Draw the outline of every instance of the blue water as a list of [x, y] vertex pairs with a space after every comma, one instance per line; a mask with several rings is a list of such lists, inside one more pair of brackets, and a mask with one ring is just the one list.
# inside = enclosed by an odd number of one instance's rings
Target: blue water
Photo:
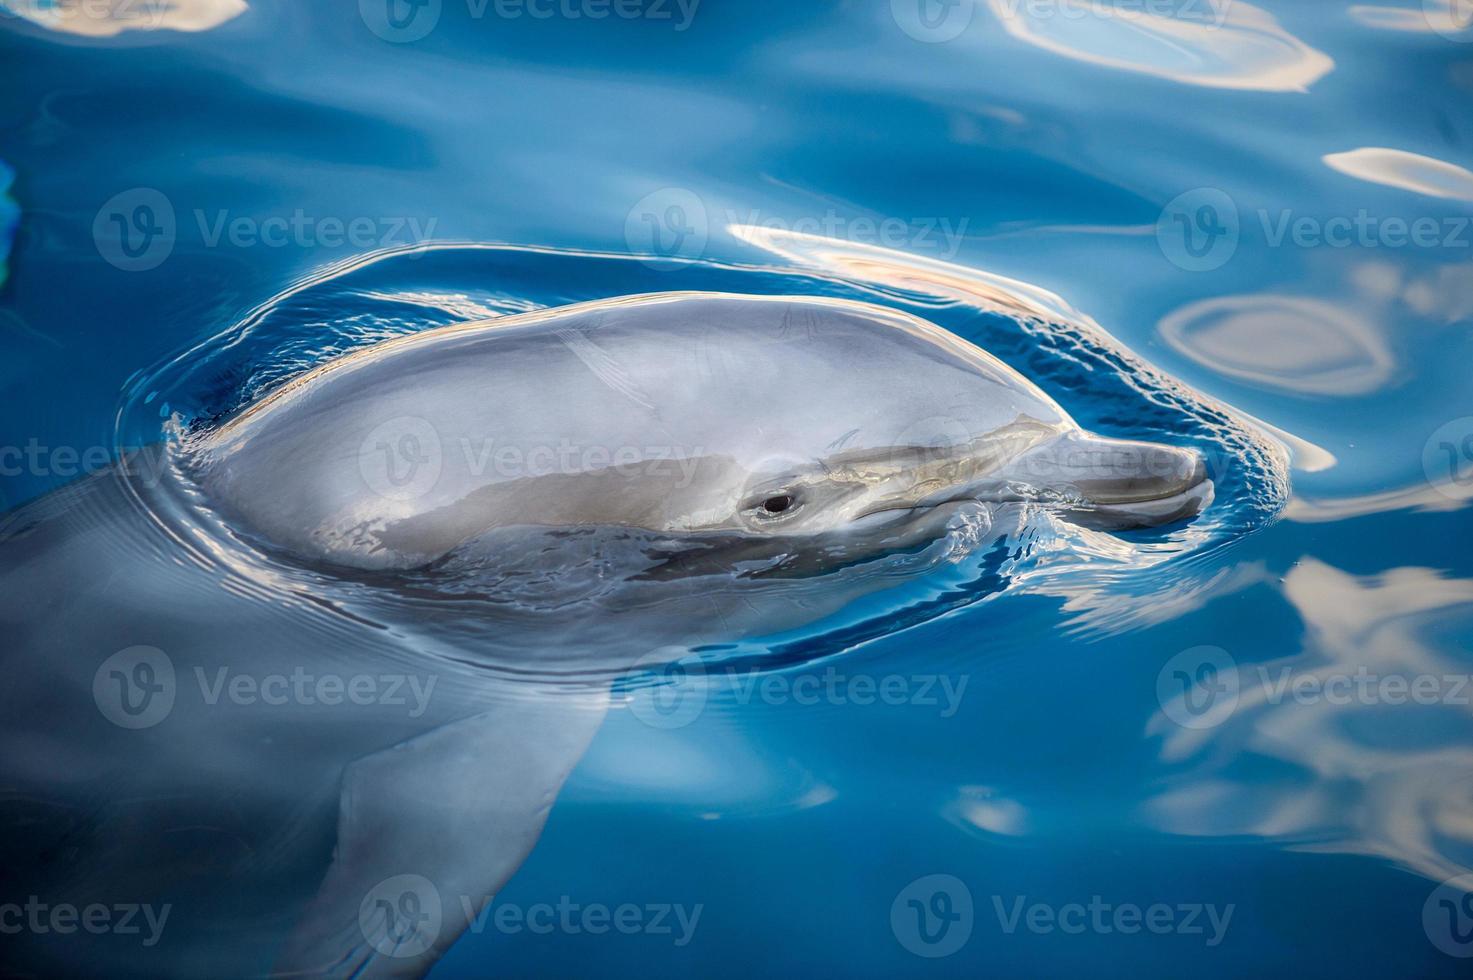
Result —
[[[496, 903], [701, 906], [692, 932], [496, 929], [467, 933], [433, 976], [938, 975], [1465, 976], [1473, 945], [1473, 576], [1473, 388], [1473, 29], [1460, 2], [1067, 4], [673, 2], [603, 19], [449, 0], [419, 8], [261, 0], [183, 0], [87, 14], [34, 0], [0, 0], [0, 149], [20, 212], [1, 296], [0, 504], [18, 507], [184, 425], [217, 419], [308, 365], [381, 338], [449, 322], [639, 292], [698, 289], [856, 297], [919, 313], [985, 347], [1040, 384], [1090, 430], [1195, 445], [1210, 456], [1219, 499], [1194, 525], [1101, 542], [1091, 567], [1015, 572], [996, 593], [981, 562], [941, 570], [892, 599], [767, 645], [705, 651], [704, 710], [676, 728], [647, 724], [639, 710], [613, 711], [555, 803], [540, 842]], [[744, 683], [821, 683], [834, 670], [843, 696], [809, 699]], [[908, 684], [899, 704], [860, 695], [854, 678]], [[1161, 929], [1132, 928], [1159, 905]]]

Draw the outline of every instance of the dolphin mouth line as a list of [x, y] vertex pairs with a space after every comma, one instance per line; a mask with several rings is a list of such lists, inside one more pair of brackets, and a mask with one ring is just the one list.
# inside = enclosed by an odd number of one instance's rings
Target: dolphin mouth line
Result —
[[1170, 493], [1104, 502], [1090, 502], [1065, 508], [1073, 522], [1098, 530], [1126, 530], [1134, 528], [1154, 527], [1196, 517], [1212, 503], [1215, 495], [1215, 485], [1210, 478], [1204, 477], [1185, 489]]
[[1073, 521], [1095, 529], [1117, 530], [1155, 526], [1197, 516], [1213, 501], [1215, 493], [1214, 482], [1204, 473], [1196, 473], [1197, 479], [1186, 487], [1131, 495], [1111, 494], [1107, 499], [1094, 499], [1080, 492], [1070, 494], [1041, 490], [1016, 484], [955, 487], [910, 503], [896, 503], [871, 509], [855, 517], [856, 521], [909, 512], [928, 511], [949, 504], [973, 502], [987, 504], [1031, 504], [1068, 514]]
[[1211, 492], [1214, 488], [1213, 481], [1209, 477], [1204, 477], [1184, 489], [1153, 494], [1088, 501], [1084, 506], [1096, 509], [1105, 510], [1116, 508], [1127, 508], [1142, 505], [1162, 505], [1178, 501], [1185, 501], [1198, 498], [1205, 492]]

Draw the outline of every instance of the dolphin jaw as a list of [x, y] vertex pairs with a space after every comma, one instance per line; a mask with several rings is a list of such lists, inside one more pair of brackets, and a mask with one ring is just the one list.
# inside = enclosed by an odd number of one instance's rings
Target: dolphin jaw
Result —
[[1123, 530], [1158, 526], [1195, 517], [1214, 500], [1214, 488], [1201, 455], [1194, 450], [1152, 443], [1107, 439], [1074, 429], [1025, 452], [1000, 469], [973, 480], [936, 490], [914, 501], [875, 508], [869, 512], [933, 507], [964, 500], [1001, 504], [1033, 504], [1063, 513], [1071, 522], [1097, 530]]
[[1205, 479], [1179, 493], [1127, 503], [1093, 504], [1084, 508], [1070, 509], [1069, 514], [1071, 521], [1087, 528], [1106, 531], [1135, 529], [1160, 526], [1196, 517], [1212, 503], [1215, 497], [1215, 487], [1211, 479]]

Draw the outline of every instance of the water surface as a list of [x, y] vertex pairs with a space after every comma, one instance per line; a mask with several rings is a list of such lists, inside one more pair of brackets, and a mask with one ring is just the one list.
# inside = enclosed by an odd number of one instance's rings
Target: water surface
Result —
[[[642, 17], [534, 16], [456, 0], [421, 7], [224, 0], [96, 7], [0, 0], [0, 151], [20, 213], [0, 301], [2, 502], [31, 501], [180, 425], [207, 424], [311, 364], [378, 339], [446, 323], [631, 293], [685, 289], [847, 296], [917, 312], [986, 348], [1041, 385], [1088, 429], [1195, 445], [1211, 456], [1220, 499], [1199, 523], [1136, 536], [1042, 536], [1016, 565], [945, 561], [897, 595], [777, 641], [700, 651], [702, 708], [677, 726], [651, 725], [633, 705], [661, 694], [634, 682], [567, 784], [531, 857], [496, 902], [702, 906], [693, 932], [485, 929], [462, 938], [435, 976], [746, 975], [752, 968], [864, 976], [927, 974], [1462, 975], [1473, 946], [1473, 560], [1468, 554], [1473, 473], [1473, 203], [1473, 32], [1459, 3], [842, 3], [649, 4]], [[1122, 928], [1116, 909], [1170, 907], [1162, 930]], [[893, 704], [855, 684], [894, 676], [905, 682]]]

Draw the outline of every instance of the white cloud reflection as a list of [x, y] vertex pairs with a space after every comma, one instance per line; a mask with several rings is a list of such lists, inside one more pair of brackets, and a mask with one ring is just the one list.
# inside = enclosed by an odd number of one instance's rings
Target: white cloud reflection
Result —
[[1159, 712], [1147, 726], [1148, 733], [1162, 737], [1161, 759], [1192, 766], [1144, 807], [1146, 819], [1167, 832], [1193, 836], [1250, 835], [1279, 840], [1292, 849], [1378, 856], [1436, 880], [1473, 867], [1473, 708], [1454, 696], [1436, 704], [1329, 698], [1301, 700], [1265, 682], [1289, 668], [1295, 677], [1313, 677], [1321, 683], [1365, 670], [1374, 675], [1406, 678], [1467, 676], [1467, 665], [1439, 651], [1431, 639], [1447, 632], [1447, 620], [1473, 615], [1473, 580], [1449, 578], [1433, 569], [1405, 567], [1362, 579], [1308, 557], [1287, 574], [1282, 591], [1306, 624], [1302, 652], [1270, 661], [1238, 664], [1240, 694], [1236, 709], [1220, 727], [1188, 730]]
[[1327, 154], [1321, 159], [1334, 170], [1362, 180], [1429, 196], [1473, 202], [1473, 173], [1463, 167], [1425, 155], [1385, 147], [1363, 147], [1349, 151]]
[[1431, 484], [1420, 482], [1412, 485], [1359, 496], [1336, 498], [1314, 498], [1296, 494], [1288, 503], [1283, 513], [1285, 519], [1300, 523], [1327, 523], [1376, 514], [1407, 510], [1419, 513], [1456, 511], [1464, 508], [1473, 496], [1473, 485], [1463, 486], [1452, 483]]
[[944, 807], [943, 816], [951, 823], [970, 833], [980, 831], [985, 835], [1016, 837], [1026, 836], [1034, 830], [1028, 809], [1019, 801], [1006, 796], [996, 789], [984, 786], [964, 786], [959, 788], [957, 796]]
[[1201, 12], [1211, 16], [1193, 16], [1185, 4], [1180, 12], [1152, 12], [1136, 4], [1115, 5], [1105, 0], [1054, 0], [1041, 6], [1021, 0], [988, 0], [994, 14], [1010, 35], [1044, 50], [1090, 64], [1147, 74], [1191, 85], [1255, 91], [1303, 91], [1334, 68], [1333, 60], [1286, 31], [1270, 13], [1240, 0], [1213, 4]]
[[1187, 304], [1164, 317], [1157, 328], [1166, 344], [1189, 359], [1222, 375], [1279, 391], [1333, 396], [1362, 395], [1383, 388], [1395, 373], [1396, 362], [1376, 327], [1346, 307], [1320, 300], [1263, 293], [1218, 297]]
[[212, 29], [238, 16], [249, 8], [246, 0], [0, 0], [0, 23], [8, 16], [21, 18], [53, 31], [79, 36], [97, 38], [113, 37], [128, 31], [170, 30], [184, 32], [199, 32]]
[[1412, 0], [1414, 6], [1398, 7], [1374, 5], [1355, 5], [1349, 8], [1349, 17], [1362, 25], [1378, 29], [1415, 33], [1435, 33], [1450, 37], [1466, 33], [1470, 27], [1470, 19], [1466, 13], [1460, 13], [1458, 7], [1464, 0]]

